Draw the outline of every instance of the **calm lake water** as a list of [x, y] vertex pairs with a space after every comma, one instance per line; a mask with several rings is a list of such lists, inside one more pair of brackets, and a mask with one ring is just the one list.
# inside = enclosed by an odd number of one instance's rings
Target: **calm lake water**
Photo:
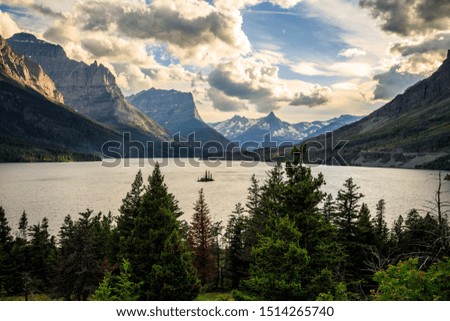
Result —
[[[139, 168], [139, 160], [131, 160], [129, 168], [122, 166], [113, 168], [103, 167], [101, 162], [9, 164], [0, 164], [0, 205], [4, 208], [11, 227], [16, 231], [19, 218], [23, 210], [28, 213], [30, 224], [35, 224], [44, 217], [49, 218], [51, 233], [57, 234], [65, 216], [69, 214], [76, 218], [78, 213], [88, 208], [106, 213], [110, 211], [116, 216], [122, 200], [128, 191]], [[243, 167], [240, 162], [223, 162], [217, 167], [208, 167], [202, 162], [198, 168], [188, 164], [184, 167], [175, 164], [173, 160], [166, 160], [161, 168], [170, 192], [175, 195], [184, 214], [182, 218], [189, 221], [193, 211], [192, 207], [197, 198], [199, 189], [204, 188], [205, 196], [214, 221], [225, 221], [238, 202], [245, 203], [251, 176], [255, 174], [260, 181], [264, 180], [267, 172], [271, 167], [264, 163], [254, 164], [250, 167]], [[375, 206], [379, 199], [385, 199], [388, 223], [392, 223], [400, 214], [405, 215], [411, 208], [424, 209], [428, 202], [434, 199], [438, 184], [438, 171], [349, 167], [330, 167], [322, 166], [313, 168], [313, 173], [323, 172], [326, 182], [323, 190], [335, 197], [345, 180], [350, 177], [361, 187], [360, 191], [366, 196], [362, 200], [367, 203], [374, 215]], [[198, 183], [196, 179], [204, 174], [205, 169], [210, 169], [215, 181], [206, 183]], [[450, 201], [450, 181], [443, 181], [442, 199]], [[152, 172], [152, 166], [147, 163], [141, 168], [145, 178]]]

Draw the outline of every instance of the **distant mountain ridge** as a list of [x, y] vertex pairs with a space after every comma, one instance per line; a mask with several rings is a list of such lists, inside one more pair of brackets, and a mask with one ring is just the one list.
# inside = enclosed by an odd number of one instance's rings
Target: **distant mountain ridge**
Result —
[[[443, 169], [450, 170], [450, 49], [447, 58], [439, 68], [428, 78], [421, 81], [410, 87], [402, 94], [397, 96], [391, 101], [361, 120], [339, 129], [334, 132], [334, 141], [347, 140], [348, 144], [342, 151], [342, 156], [349, 164], [367, 166], [397, 167]], [[323, 136], [316, 138], [323, 140]]]
[[272, 141], [280, 144], [284, 142], [294, 144], [327, 131], [333, 131], [341, 127], [361, 119], [362, 116], [343, 115], [326, 121], [302, 122], [291, 124], [278, 118], [272, 111], [268, 115], [259, 119], [250, 119], [236, 115], [230, 119], [222, 122], [211, 123], [211, 126], [232, 141], [239, 142], [241, 145], [247, 142], [263, 142], [264, 136], [270, 133]]
[[192, 93], [173, 90], [164, 90], [152, 88], [130, 96], [126, 98], [130, 103], [136, 107], [142, 112], [157, 122], [171, 133], [174, 134], [180, 133], [181, 136], [185, 138], [194, 132], [196, 141], [203, 143], [214, 141], [218, 142], [225, 148], [230, 141], [203, 121], [197, 110]]
[[0, 35], [0, 51], [1, 55], [0, 68], [0, 161], [20, 161], [67, 160], [98, 159], [101, 155], [101, 147], [107, 140], [120, 140], [118, 133], [90, 120], [55, 100], [59, 95], [51, 85], [49, 76], [44, 73], [40, 67], [28, 61], [15, 53]]
[[25, 56], [41, 66], [54, 82], [57, 89], [63, 94], [65, 103], [84, 115], [99, 122], [103, 123], [121, 132], [131, 132], [144, 140], [148, 137], [154, 140], [170, 140], [170, 135], [162, 127], [126, 101], [111, 72], [104, 66], [95, 62], [90, 65], [69, 59], [61, 46], [52, 44], [38, 39], [33, 35], [25, 33], [19, 33], [8, 39], [8, 42], [15, 51]]

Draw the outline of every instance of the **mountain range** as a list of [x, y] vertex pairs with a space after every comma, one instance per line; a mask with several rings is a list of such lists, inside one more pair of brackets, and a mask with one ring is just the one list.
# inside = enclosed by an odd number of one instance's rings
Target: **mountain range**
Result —
[[215, 140], [223, 145], [231, 141], [242, 144], [251, 141], [258, 143], [264, 142], [264, 136], [270, 133], [272, 142], [306, 143], [306, 148], [313, 146], [316, 150], [315, 155], [330, 163], [335, 155], [317, 152], [317, 143], [326, 143], [325, 132], [333, 131], [333, 141], [347, 141], [347, 145], [339, 152], [343, 159], [350, 165], [445, 169], [450, 169], [450, 53], [439, 69], [429, 77], [412, 86], [384, 106], [365, 117], [344, 115], [325, 121], [303, 122], [291, 124], [278, 118], [273, 112], [259, 119], [253, 119], [237, 116], [225, 121], [208, 124], [203, 121], [198, 112], [192, 94], [171, 90], [148, 89], [126, 99], [117, 85], [114, 75], [104, 66], [95, 62], [89, 65], [68, 58], [62, 47], [38, 39], [31, 34], [20, 33], [7, 40], [0, 37], [0, 148], [0, 161], [33, 161], [71, 159], [94, 159], [100, 155], [101, 146], [108, 140], [121, 141], [123, 132], [131, 132], [135, 139], [148, 142], [171, 142], [178, 146], [192, 148], [191, 143], [173, 142], [172, 135], [178, 133], [185, 138], [193, 132], [201, 142]]
[[185, 140], [190, 134], [195, 134], [195, 140], [202, 144], [213, 141], [219, 142], [223, 146], [228, 146], [229, 140], [205, 123], [199, 114], [194, 101], [192, 93], [173, 90], [164, 90], [152, 88], [126, 98], [129, 102], [138, 108], [142, 112], [157, 122], [173, 135], [179, 133]]
[[[450, 170], [450, 50], [446, 59], [440, 67], [429, 77], [408, 88], [404, 93], [397, 96], [391, 101], [361, 120], [339, 129], [334, 132], [334, 141], [348, 141], [347, 145], [341, 151], [342, 158], [350, 165], [418, 168], [441, 169]], [[320, 157], [330, 163], [332, 155], [319, 154]], [[314, 139], [324, 141], [324, 137], [322, 136]]]
[[43, 72], [42, 68], [29, 60], [15, 53], [4, 39], [0, 36], [0, 132], [0, 161], [45, 161], [98, 159], [102, 144], [109, 140], [117, 140], [121, 138], [118, 133], [95, 122], [77, 113], [73, 109], [62, 104], [62, 96], [56, 89], [50, 77]]
[[[279, 145], [285, 143], [294, 144], [309, 138], [328, 131], [333, 131], [343, 126], [350, 124], [363, 118], [362, 116], [344, 115], [325, 121], [302, 122], [291, 124], [278, 118], [273, 111], [266, 116], [258, 119], [251, 119], [236, 115], [230, 119], [221, 122], [211, 123], [211, 126], [230, 140], [234, 142], [238, 142], [241, 146], [246, 143], [251, 142], [259, 143], [264, 142], [264, 137], [269, 133], [272, 142], [276, 142]], [[265, 143], [261, 145], [265, 148]]]
[[96, 121], [104, 124], [120, 132], [130, 132], [134, 138], [144, 141], [148, 140], [157, 141], [166, 141], [170, 139], [170, 134], [162, 127], [126, 101], [120, 89], [117, 85], [114, 75], [104, 66], [95, 62], [89, 65], [83, 62], [79, 62], [68, 58], [64, 50], [61, 46], [49, 43], [38, 39], [33, 35], [26, 33], [19, 33], [6, 40], [15, 52], [40, 65], [53, 81], [57, 89], [63, 95], [65, 104], [72, 107], [78, 112]]

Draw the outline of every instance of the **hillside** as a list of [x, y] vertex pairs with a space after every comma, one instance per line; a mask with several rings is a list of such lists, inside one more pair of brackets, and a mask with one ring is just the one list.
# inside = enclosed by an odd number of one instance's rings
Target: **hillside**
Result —
[[120, 89], [117, 85], [114, 75], [104, 66], [95, 62], [89, 65], [83, 62], [79, 62], [68, 58], [64, 50], [61, 46], [49, 43], [38, 39], [33, 35], [20, 32], [7, 40], [11, 47], [18, 53], [27, 57], [42, 67], [44, 71], [48, 74], [64, 97], [64, 101], [67, 105], [72, 107], [78, 112], [96, 121], [103, 123], [120, 132], [131, 132], [134, 137], [142, 141], [150, 140], [165, 141], [170, 139], [170, 135], [159, 125], [126, 101]]
[[[48, 76], [43, 74], [38, 78], [29, 77], [33, 74], [28, 68], [23, 58], [17, 55], [0, 36], [2, 59], [0, 65], [0, 161], [29, 161], [98, 159], [101, 155], [101, 147], [105, 141], [121, 139], [118, 133], [88, 119], [62, 104], [56, 103], [39, 90], [49, 85], [40, 81], [47, 81]], [[30, 79], [34, 79], [31, 84]]]
[[[334, 132], [334, 141], [347, 140], [348, 142], [341, 154], [348, 164], [354, 165], [392, 167], [450, 169], [450, 50], [449, 55], [437, 71], [428, 78], [421, 81], [407, 89], [403, 94], [397, 96], [393, 100], [361, 120], [355, 123], [342, 127]], [[323, 141], [323, 135], [313, 139]], [[327, 155], [328, 163], [331, 156]]]

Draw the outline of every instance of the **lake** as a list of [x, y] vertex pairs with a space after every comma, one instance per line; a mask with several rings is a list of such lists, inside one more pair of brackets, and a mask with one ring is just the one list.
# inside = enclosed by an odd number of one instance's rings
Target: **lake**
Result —
[[[55, 163], [14, 163], [0, 164], [0, 204], [5, 210], [10, 226], [16, 231], [20, 216], [24, 210], [28, 213], [30, 224], [35, 224], [44, 217], [49, 218], [51, 234], [57, 234], [65, 216], [70, 213], [74, 219], [78, 213], [88, 208], [106, 213], [110, 211], [116, 216], [122, 200], [129, 190], [139, 168], [139, 160], [133, 159], [128, 167], [122, 166], [111, 168], [103, 166], [101, 162]], [[260, 181], [265, 179], [267, 171], [271, 169], [270, 165], [265, 163], [247, 163], [245, 167], [239, 162], [222, 162], [219, 166], [209, 167], [202, 163], [198, 167], [186, 164], [187, 160], [182, 160], [184, 167], [172, 160], [162, 160], [161, 169], [170, 192], [174, 194], [185, 214], [181, 217], [189, 221], [193, 211], [192, 207], [197, 198], [199, 189], [203, 187], [213, 220], [226, 222], [228, 217], [238, 202], [245, 203], [251, 176], [255, 174]], [[400, 214], [405, 215], [411, 208], [424, 209], [428, 202], [434, 199], [438, 184], [438, 171], [376, 168], [319, 166], [312, 169], [314, 174], [323, 172], [326, 182], [323, 190], [335, 197], [345, 180], [350, 177], [361, 187], [360, 191], [366, 196], [362, 200], [369, 205], [373, 216], [375, 212], [375, 206], [379, 199], [385, 199], [387, 220], [390, 225]], [[205, 169], [210, 169], [215, 182], [197, 183], [197, 178], [204, 175]], [[450, 201], [450, 181], [443, 181], [442, 190], [442, 200]], [[145, 166], [141, 168], [145, 178], [152, 172], [152, 166], [145, 161]]]

